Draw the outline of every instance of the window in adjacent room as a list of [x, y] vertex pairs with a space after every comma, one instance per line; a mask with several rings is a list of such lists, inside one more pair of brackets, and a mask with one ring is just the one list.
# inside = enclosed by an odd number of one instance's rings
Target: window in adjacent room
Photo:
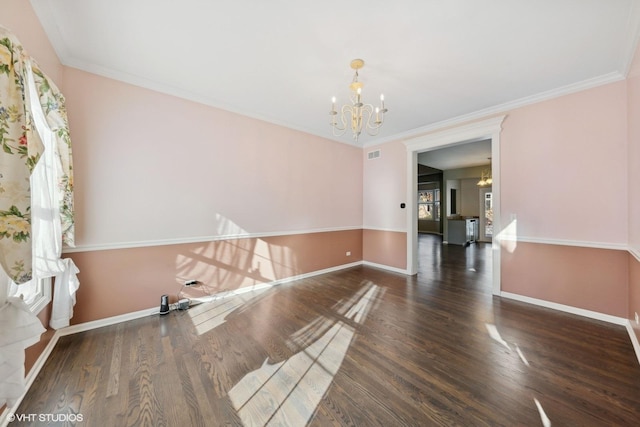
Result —
[[420, 190], [418, 193], [418, 218], [421, 220], [431, 220], [440, 221], [440, 189], [433, 189], [431, 190]]

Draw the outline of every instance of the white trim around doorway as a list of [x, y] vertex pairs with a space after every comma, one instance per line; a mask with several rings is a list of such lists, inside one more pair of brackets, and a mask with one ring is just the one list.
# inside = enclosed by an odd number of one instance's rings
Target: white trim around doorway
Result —
[[501, 290], [500, 275], [500, 232], [503, 228], [500, 216], [500, 134], [505, 115], [501, 115], [487, 119], [431, 133], [404, 141], [407, 151], [407, 227], [408, 231], [407, 242], [407, 272], [412, 275], [417, 273], [417, 208], [416, 204], [417, 184], [417, 157], [418, 153], [484, 140], [491, 139], [494, 216], [494, 236], [492, 242], [492, 291], [494, 295], [500, 295]]

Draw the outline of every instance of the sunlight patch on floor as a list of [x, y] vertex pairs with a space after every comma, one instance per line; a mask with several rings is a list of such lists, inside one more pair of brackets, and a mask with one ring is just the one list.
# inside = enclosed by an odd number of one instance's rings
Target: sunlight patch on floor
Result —
[[226, 316], [258, 296], [273, 286], [265, 285], [258, 288], [249, 289], [243, 289], [220, 296], [200, 299], [195, 302], [200, 304], [191, 307], [188, 312], [199, 336], [212, 330], [226, 322]]
[[517, 344], [515, 346], [517, 354], [518, 354], [520, 358], [527, 367], [529, 367], [530, 366], [528, 361], [521, 350]]
[[[492, 339], [504, 346], [511, 351], [511, 348], [507, 342], [503, 339], [496, 326], [492, 324], [487, 323], [486, 327], [489, 334]], [[534, 398], [534, 402], [540, 416], [542, 423], [544, 427], [551, 427], [551, 422], [538, 399]], [[525, 357], [524, 353], [516, 343], [514, 343], [515, 350], [521, 361], [527, 368], [530, 368], [529, 360]]]
[[539, 412], [541, 418], [542, 424], [545, 427], [549, 427], [551, 426], [551, 422], [549, 418], [547, 416], [538, 399], [534, 398], [534, 402]]
[[366, 315], [379, 297], [381, 287], [369, 282], [347, 300], [341, 301], [333, 307], [335, 313], [318, 317], [290, 337], [289, 347], [302, 349], [288, 359], [280, 363], [270, 364], [267, 359], [260, 368], [245, 375], [229, 392], [229, 396], [244, 425], [306, 425], [313, 415], [317, 407], [343, 362], [355, 334], [355, 325], [364, 322]]
[[502, 338], [495, 325], [491, 324], [486, 324], [486, 327], [491, 338], [493, 339], [504, 346], [510, 351], [511, 351], [511, 349], [507, 342]]

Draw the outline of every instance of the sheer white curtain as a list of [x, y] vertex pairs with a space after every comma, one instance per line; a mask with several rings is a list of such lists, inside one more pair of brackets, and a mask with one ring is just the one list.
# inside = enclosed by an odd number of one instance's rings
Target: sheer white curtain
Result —
[[55, 276], [51, 321], [50, 325], [54, 330], [68, 326], [73, 313], [73, 306], [75, 302], [75, 293], [80, 285], [76, 275], [79, 271], [71, 259], [62, 259], [62, 225], [60, 207], [62, 194], [56, 189], [64, 174], [57, 146], [56, 136], [48, 123], [40, 101], [30, 62], [26, 64], [28, 78], [27, 91], [30, 101], [34, 123], [45, 150], [31, 175], [31, 209], [33, 268], [33, 281]]

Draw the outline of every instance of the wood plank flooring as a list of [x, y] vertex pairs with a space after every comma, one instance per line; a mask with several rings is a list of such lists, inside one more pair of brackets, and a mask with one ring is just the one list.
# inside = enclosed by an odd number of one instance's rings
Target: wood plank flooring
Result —
[[[366, 267], [356, 267], [226, 299], [162, 316], [158, 315], [61, 338], [17, 412], [21, 414], [81, 414], [81, 426], [538, 426], [636, 426], [640, 424], [640, 368], [625, 328], [491, 296], [491, 258], [489, 245], [441, 246], [439, 236], [420, 236], [420, 272], [415, 278]], [[47, 425], [36, 422], [15, 422], [10, 425]]]

